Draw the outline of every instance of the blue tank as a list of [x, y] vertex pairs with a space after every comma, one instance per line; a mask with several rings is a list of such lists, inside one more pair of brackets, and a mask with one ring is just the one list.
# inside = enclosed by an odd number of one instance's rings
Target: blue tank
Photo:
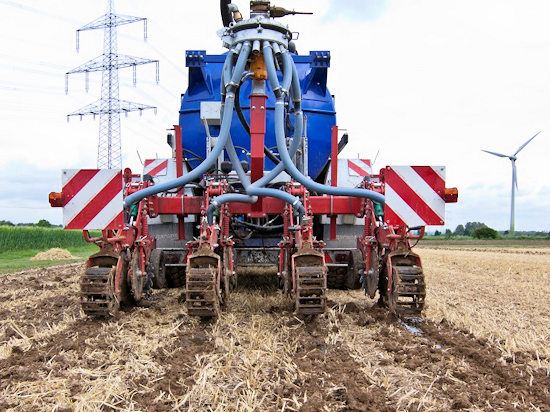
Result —
[[[336, 125], [336, 115], [333, 98], [327, 87], [327, 72], [330, 65], [330, 53], [326, 51], [316, 51], [306, 55], [292, 55], [299, 75], [303, 98], [302, 107], [307, 120], [306, 134], [308, 138], [308, 168], [309, 176], [314, 179], [318, 176], [330, 157], [332, 126]], [[182, 128], [182, 144], [186, 158], [206, 158], [206, 131], [200, 119], [200, 101], [220, 101], [220, 80], [226, 55], [207, 55], [205, 51], [186, 51], [186, 65], [189, 69], [188, 89], [182, 97], [179, 120], [179, 124]], [[231, 129], [231, 136], [241, 159], [248, 160], [246, 153], [250, 151], [250, 139], [234, 110]], [[266, 82], [267, 106], [265, 146], [277, 152], [274, 129], [274, 115], [275, 97], [268, 82]], [[245, 81], [240, 89], [240, 102], [245, 118], [249, 120], [251, 81]], [[271, 170], [275, 165], [266, 157], [265, 170]], [[211, 136], [217, 136], [220, 128], [215, 126], [210, 128]], [[193, 168], [200, 164], [201, 159], [194, 159], [189, 162]]]

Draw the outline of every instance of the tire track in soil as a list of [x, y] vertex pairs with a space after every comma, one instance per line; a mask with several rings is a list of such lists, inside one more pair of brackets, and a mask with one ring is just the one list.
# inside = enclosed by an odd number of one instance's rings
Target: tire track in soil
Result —
[[[204, 327], [176, 312], [167, 314], [164, 307], [178, 300], [166, 294], [157, 295], [154, 309], [143, 311], [128, 308], [112, 319], [88, 319], [81, 314], [78, 296], [79, 285], [78, 280], [83, 267], [80, 263], [47, 268], [35, 269], [7, 275], [0, 275], [0, 285], [4, 286], [5, 298], [2, 302], [2, 330], [0, 334], [0, 344], [11, 346], [11, 353], [5, 358], [0, 360], [0, 410], [49, 410], [68, 411], [73, 408], [56, 405], [57, 399], [46, 398], [41, 401], [38, 407], [27, 400], [33, 397], [32, 391], [42, 384], [47, 387], [49, 381], [56, 381], [56, 388], [65, 405], [76, 404], [86, 391], [90, 376], [87, 372], [100, 370], [107, 366], [90, 356], [90, 352], [101, 353], [103, 358], [112, 352], [128, 353], [127, 343], [122, 339], [114, 344], [110, 341], [117, 328], [124, 328], [128, 320], [140, 319], [137, 325], [155, 324], [161, 328], [172, 329], [174, 324], [179, 325], [171, 341], [164, 347], [159, 347], [151, 358], [166, 371], [154, 385], [149, 385], [148, 377], [142, 376], [126, 383], [130, 391], [134, 391], [130, 399], [123, 399], [122, 408], [160, 411], [171, 410], [171, 405], [156, 400], [161, 392], [182, 395], [181, 382], [195, 373], [193, 362], [195, 355], [210, 349]], [[22, 296], [23, 304], [10, 298], [14, 296]], [[125, 360], [121, 358], [117, 366], [123, 369]], [[16, 275], [18, 282], [11, 282]]]
[[[515, 354], [515, 359], [504, 359], [499, 351], [489, 345], [486, 339], [478, 339], [466, 331], [455, 329], [445, 320], [438, 324], [426, 319], [422, 319], [413, 325], [422, 332], [412, 332], [391, 336], [386, 329], [382, 329], [380, 339], [386, 350], [394, 355], [394, 362], [402, 363], [407, 369], [436, 376], [430, 390], [449, 400], [451, 410], [461, 410], [475, 407], [485, 410], [513, 411], [522, 410], [539, 410], [543, 412], [550, 412], [550, 378], [544, 370], [531, 368], [528, 363], [533, 360], [530, 356], [519, 352]], [[379, 322], [394, 325], [400, 321], [396, 316], [375, 308], [370, 314]]]
[[525, 406], [534, 405], [544, 412], [550, 411], [550, 377], [542, 370], [535, 370], [527, 364], [533, 359], [528, 355], [519, 352], [515, 354], [515, 359], [504, 359], [498, 350], [489, 346], [487, 341], [483, 339], [477, 339], [466, 331], [454, 330], [445, 320], [438, 324], [427, 321], [421, 326], [426, 338], [432, 342], [437, 342], [441, 347], [440, 351], [460, 359], [464, 359], [467, 367], [459, 368], [452, 372], [454, 377], [465, 383], [468, 391], [464, 393], [464, 385], [442, 380], [439, 385], [446, 384], [448, 393], [455, 398], [454, 407], [458, 409], [475, 405], [481, 408], [489, 405], [493, 408], [505, 411], [513, 411], [518, 409], [513, 405], [521, 405]]
[[[330, 332], [337, 332], [338, 326], [334, 325], [329, 329], [315, 319], [310, 320], [301, 328], [296, 330], [297, 340], [301, 343], [295, 355], [294, 361], [302, 371], [309, 371], [309, 376], [300, 388], [302, 393], [307, 393], [308, 401], [300, 408], [300, 412], [314, 412], [322, 410], [328, 404], [332, 404], [340, 410], [349, 411], [373, 411], [388, 412], [396, 409], [390, 406], [384, 389], [374, 384], [359, 370], [359, 366], [346, 349], [339, 345], [326, 345], [327, 337]], [[288, 392], [283, 388], [280, 396], [288, 398], [292, 397], [292, 393]]]
[[[331, 410], [364, 411], [423, 410], [421, 401], [403, 406], [378, 382], [371, 381], [351, 355], [348, 347], [340, 343], [328, 344], [331, 333], [359, 326], [373, 332], [372, 339], [386, 356], [376, 358], [375, 366], [389, 371], [392, 366], [399, 365], [425, 378], [423, 389], [442, 404], [441, 410], [532, 410], [531, 405], [544, 412], [550, 412], [550, 377], [542, 370], [529, 367], [530, 354], [516, 353], [514, 359], [503, 359], [500, 351], [465, 331], [455, 329], [445, 321], [436, 324], [424, 318], [418, 325], [422, 334], [409, 333], [398, 319], [385, 310], [353, 299], [346, 304], [345, 316], [338, 314], [339, 324], [332, 324], [325, 319], [302, 322], [285, 313], [281, 312], [293, 330], [293, 338], [299, 343], [293, 360], [308, 376], [299, 386], [281, 385], [279, 396], [290, 399], [294, 394], [307, 393], [307, 402], [299, 409], [306, 412], [319, 410], [330, 404]], [[191, 386], [196, 372], [195, 355], [214, 351], [210, 324], [197, 322], [174, 310], [177, 297], [173, 295], [161, 294], [149, 310], [123, 312], [119, 318], [104, 322], [79, 319], [66, 321], [65, 329], [33, 341], [29, 349], [14, 346], [11, 355], [0, 361], [0, 393], [12, 394], [10, 390], [19, 383], [39, 381], [46, 376], [65, 380], [66, 399], [73, 400], [86, 389], [80, 376], [66, 373], [68, 367], [97, 368], [102, 365], [83, 355], [93, 342], [95, 350], [102, 352], [123, 349], [125, 342], [120, 342], [115, 348], [105, 339], [97, 339], [108, 333], [114, 333], [108, 326], [136, 317], [142, 323], [177, 325], [172, 340], [154, 351], [151, 359], [164, 370], [159, 379], [152, 382], [144, 375], [126, 384], [134, 392], [131, 398], [133, 406], [142, 410], [168, 411], [173, 408], [173, 398], [184, 396], [185, 388]], [[76, 298], [63, 296], [44, 300], [39, 294], [52, 292], [50, 287], [36, 288], [36, 302], [46, 310], [39, 311], [34, 307], [21, 309], [18, 320], [31, 324], [35, 322], [43, 324], [60, 322], [60, 313], [78, 313]], [[40, 271], [40, 282], [60, 282], [60, 293], [66, 293], [64, 282], [59, 280], [59, 271]], [[18, 285], [3, 283], [5, 287], [15, 290], [28, 287], [25, 281], [34, 282], [33, 276], [23, 275]], [[0, 410], [29, 406], [0, 399]], [[173, 394], [172, 400], [158, 398], [161, 392]], [[69, 272], [77, 270], [74, 266]]]

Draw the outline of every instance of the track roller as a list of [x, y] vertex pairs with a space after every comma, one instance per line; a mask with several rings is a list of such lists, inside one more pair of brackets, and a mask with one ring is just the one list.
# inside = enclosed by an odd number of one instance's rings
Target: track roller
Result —
[[327, 274], [328, 270], [324, 262], [324, 257], [323, 253], [305, 244], [303, 248], [297, 252], [292, 257], [295, 300], [295, 312], [299, 315], [315, 315], [324, 313], [326, 309]]
[[409, 316], [419, 316], [424, 308], [426, 293], [426, 286], [422, 267], [420, 262], [420, 258], [415, 254], [410, 252], [405, 256], [394, 255], [390, 254], [386, 268], [387, 273], [386, 280], [391, 279], [391, 286], [386, 288], [386, 292], [384, 296], [384, 300], [390, 310], [398, 315]]
[[83, 311], [87, 315], [97, 317], [105, 317], [114, 316], [118, 310], [119, 304], [114, 294], [114, 280], [116, 272], [116, 267], [92, 267], [87, 269], [85, 273], [81, 278], [81, 303]]
[[216, 281], [216, 276], [217, 268], [213, 267], [205, 268], [193, 268], [187, 271], [186, 294], [186, 307], [190, 316], [198, 316], [204, 318], [218, 317], [220, 309]]
[[187, 266], [186, 279], [186, 307], [190, 316], [198, 316], [202, 318], [208, 318], [217, 317], [220, 312], [220, 286], [219, 277], [221, 260], [219, 256], [207, 248], [203, 248], [189, 257], [189, 262]]
[[401, 315], [411, 315], [415, 316], [420, 315], [423, 309], [426, 295], [426, 287], [422, 268], [415, 265], [411, 266], [393, 266], [392, 269], [394, 282], [393, 283], [396, 290], [395, 313]]
[[323, 266], [304, 266], [302, 267], [296, 267], [296, 294], [295, 305], [296, 313], [300, 315], [315, 315], [324, 313], [326, 308], [327, 268]]

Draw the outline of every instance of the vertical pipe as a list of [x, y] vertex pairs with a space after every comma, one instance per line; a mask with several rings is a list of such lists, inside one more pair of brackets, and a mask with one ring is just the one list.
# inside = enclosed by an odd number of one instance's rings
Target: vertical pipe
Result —
[[185, 240], [185, 234], [184, 219], [183, 215], [178, 215], [178, 240]]
[[[334, 125], [332, 128], [331, 141], [331, 186], [336, 187], [338, 186], [337, 178], [338, 174], [338, 140], [337, 142], [338, 134], [338, 126]], [[337, 215], [333, 214], [330, 217], [330, 240], [337, 240]]]
[[177, 125], [174, 125], [175, 135], [175, 143], [176, 171], [176, 178], [182, 177], [183, 173], [183, 158], [182, 137], [182, 133], [181, 126]]

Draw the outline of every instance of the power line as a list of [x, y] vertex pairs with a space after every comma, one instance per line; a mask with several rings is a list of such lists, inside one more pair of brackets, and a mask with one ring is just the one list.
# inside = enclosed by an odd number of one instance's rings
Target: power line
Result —
[[68, 75], [72, 73], [86, 73], [86, 91], [88, 87], [88, 78], [89, 72], [102, 71], [102, 92], [100, 100], [68, 115], [69, 116], [100, 115], [100, 129], [98, 149], [98, 168], [121, 168], [121, 140], [120, 113], [126, 113], [137, 110], [156, 109], [156, 107], [125, 101], [119, 100], [119, 85], [118, 68], [133, 67], [134, 71], [134, 85], [136, 77], [136, 66], [156, 62], [158, 82], [158, 60], [145, 59], [117, 54], [117, 26], [134, 23], [140, 21], [144, 21], [144, 36], [146, 40], [146, 19], [143, 18], [114, 14], [114, 0], [108, 0], [107, 7], [107, 13], [103, 16], [77, 30], [77, 52], [79, 48], [79, 32], [89, 30], [104, 29], [103, 55], [84, 64], [66, 73], [66, 91], [68, 87]]
[[60, 20], [68, 23], [80, 25], [82, 22], [70, 19], [62, 15], [57, 14], [42, 10], [27, 6], [23, 5], [24, 4], [14, 2], [9, 0], [0, 0], [0, 2], [5, 4], [11, 6], [27, 11], [39, 14], [43, 16], [46, 16]]

